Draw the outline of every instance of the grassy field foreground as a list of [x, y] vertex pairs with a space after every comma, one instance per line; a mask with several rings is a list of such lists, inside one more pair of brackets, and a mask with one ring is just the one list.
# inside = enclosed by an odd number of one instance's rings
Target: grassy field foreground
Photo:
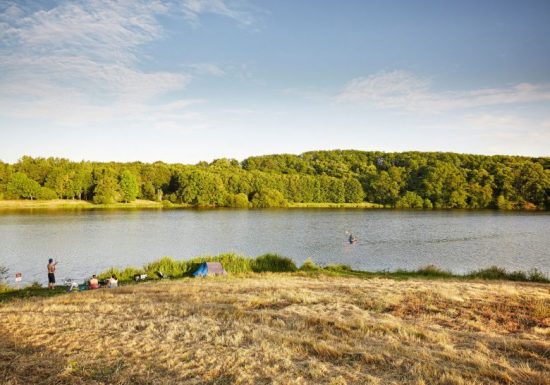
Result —
[[0, 303], [0, 383], [5, 384], [189, 384], [211, 385], [244, 384], [523, 384], [550, 384], [550, 285], [544, 284], [502, 282], [365, 279], [307, 275], [303, 273], [283, 274], [267, 273], [225, 278], [166, 281], [76, 293], [49, 298], [38, 298]]

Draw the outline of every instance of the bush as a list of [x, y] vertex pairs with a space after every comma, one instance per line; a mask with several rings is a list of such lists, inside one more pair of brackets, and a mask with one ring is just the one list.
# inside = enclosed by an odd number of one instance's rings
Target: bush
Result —
[[10, 289], [9, 288], [5, 282], [7, 279], [8, 274], [9, 270], [4, 266], [0, 265], [0, 292], [8, 291]]
[[122, 270], [116, 268], [112, 268], [98, 275], [98, 279], [103, 280], [110, 278], [114, 274], [117, 278], [119, 282], [130, 282], [134, 280], [134, 276], [140, 274], [144, 274], [144, 270], [138, 268], [132, 267], [128, 267]]
[[58, 197], [55, 191], [47, 187], [41, 187], [38, 192], [37, 197], [37, 199], [46, 200], [53, 200], [58, 198]]
[[528, 280], [532, 282], [539, 282], [546, 283], [550, 282], [548, 275], [547, 275], [535, 268], [528, 272]]
[[434, 265], [427, 265], [423, 267], [422, 267], [414, 272], [416, 273], [427, 276], [438, 277], [452, 277], [453, 275], [451, 272], [443, 270], [438, 267]]
[[253, 196], [251, 203], [252, 207], [257, 208], [269, 208], [288, 207], [288, 203], [281, 192], [277, 190], [271, 189], [264, 189], [255, 193]]
[[265, 254], [256, 258], [252, 263], [252, 270], [255, 272], [293, 272], [298, 270], [295, 264], [292, 259], [280, 256], [276, 254]]
[[5, 282], [7, 279], [9, 271], [9, 269], [2, 265], [0, 265], [0, 283]]
[[343, 264], [330, 264], [326, 266], [323, 269], [331, 272], [349, 272], [353, 271], [351, 267], [347, 265]]
[[307, 258], [306, 260], [300, 268], [301, 271], [317, 271], [321, 270], [321, 267], [314, 262], [311, 258]]
[[228, 195], [227, 202], [228, 203], [226, 203], [228, 207], [237, 208], [248, 208], [250, 205], [247, 195], [243, 193], [238, 193], [240, 194], [232, 194]]
[[424, 205], [423, 199], [417, 194], [415, 192], [407, 191], [404, 196], [399, 199], [396, 204], [397, 209], [398, 208], [423, 208], [423, 203]]
[[243, 273], [252, 272], [252, 268], [251, 266], [253, 261], [252, 259], [237, 255], [233, 253], [228, 253], [226, 254], [221, 254], [217, 256], [209, 256], [194, 258], [190, 260], [184, 261], [187, 266], [187, 274], [191, 274], [198, 268], [201, 263], [206, 262], [220, 262], [228, 273]]
[[161, 260], [154, 261], [144, 266], [145, 275], [146, 273], [149, 278], [158, 278], [157, 272], [162, 272], [166, 277], [179, 278], [184, 276], [187, 272], [187, 264], [177, 261], [170, 257], [167, 256], [160, 259]]
[[492, 280], [503, 279], [507, 279], [507, 273], [505, 269], [497, 266], [491, 266], [491, 267], [474, 271], [468, 274], [467, 273], [467, 277], [472, 278], [491, 279]]
[[550, 282], [547, 275], [546, 275], [537, 269], [533, 269], [526, 273], [522, 271], [517, 271], [507, 272], [504, 268], [493, 266], [488, 268], [475, 271], [470, 273], [465, 276], [469, 278], [474, 278], [494, 280], [503, 280], [522, 281], [541, 282], [546, 283]]

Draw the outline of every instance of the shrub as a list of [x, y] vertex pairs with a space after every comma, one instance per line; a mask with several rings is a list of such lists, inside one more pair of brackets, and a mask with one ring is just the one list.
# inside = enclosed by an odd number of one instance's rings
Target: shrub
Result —
[[55, 191], [47, 187], [41, 187], [39, 190], [37, 195], [37, 199], [48, 200], [53, 200], [58, 198], [58, 197]]
[[281, 192], [277, 190], [271, 189], [264, 189], [254, 194], [251, 203], [252, 207], [257, 208], [269, 208], [284, 207], [288, 207], [288, 203]]
[[164, 256], [160, 260], [154, 261], [144, 266], [144, 270], [149, 278], [158, 278], [156, 272], [161, 272], [167, 277], [171, 277], [176, 278], [183, 277], [187, 272], [187, 264], [177, 261], [170, 257]]
[[217, 256], [206, 256], [202, 257], [194, 258], [190, 260], [184, 261], [187, 266], [187, 274], [191, 274], [198, 268], [201, 263], [206, 262], [220, 262], [228, 273], [243, 273], [252, 272], [252, 267], [251, 267], [253, 260], [249, 258], [245, 257], [232, 253], [225, 254], [221, 254]]
[[134, 276], [140, 274], [144, 274], [144, 270], [139, 268], [131, 267], [127, 267], [123, 270], [116, 268], [111, 268], [104, 272], [98, 275], [98, 279], [103, 280], [110, 278], [114, 274], [117, 278], [119, 282], [130, 282], [134, 280]]
[[465, 276], [471, 278], [475, 278], [495, 280], [529, 281], [534, 282], [541, 282], [546, 283], [550, 282], [547, 275], [535, 268], [527, 272], [520, 271], [516, 271], [508, 272], [503, 268], [494, 266], [488, 268], [475, 271], [470, 273]]
[[440, 277], [450, 277], [454, 275], [451, 272], [443, 270], [438, 267], [434, 265], [427, 265], [423, 267], [422, 267], [415, 272], [416, 273], [427, 276]]
[[165, 208], [170, 208], [174, 206], [174, 205], [171, 201], [165, 200], [162, 201], [162, 206]]
[[250, 205], [247, 194], [242, 193], [238, 193], [240, 194], [232, 194], [228, 195], [227, 202], [227, 206], [234, 208], [248, 208]]
[[252, 270], [255, 272], [293, 272], [298, 270], [295, 264], [292, 259], [280, 256], [276, 254], [265, 254], [256, 258], [252, 263]]
[[311, 258], [307, 258], [306, 260], [300, 268], [301, 271], [317, 271], [321, 270], [321, 267], [314, 262]]
[[528, 273], [528, 280], [534, 282], [536, 282], [549, 283], [550, 281], [547, 275], [535, 268], [531, 269]]
[[9, 290], [9, 288], [5, 282], [7, 278], [9, 270], [4, 266], [0, 265], [0, 292], [3, 292]]
[[414, 192], [410, 191], [407, 191], [404, 195], [404, 196], [399, 199], [396, 204], [397, 209], [398, 208], [423, 208], [423, 204], [424, 204], [423, 200], [419, 195]]
[[6, 278], [8, 277], [9, 269], [2, 265], [0, 265], [0, 283], [1, 283], [8, 279]]
[[493, 280], [500, 279], [507, 279], [507, 273], [505, 269], [497, 266], [491, 266], [491, 267], [474, 271], [466, 275], [466, 276], [470, 278], [493, 279]]
[[324, 270], [325, 270], [333, 272], [349, 272], [353, 271], [351, 267], [347, 265], [343, 264], [330, 264], [326, 266], [325, 265]]

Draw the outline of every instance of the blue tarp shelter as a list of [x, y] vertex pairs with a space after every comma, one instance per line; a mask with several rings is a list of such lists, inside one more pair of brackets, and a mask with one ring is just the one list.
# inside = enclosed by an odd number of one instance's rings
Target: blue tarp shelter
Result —
[[200, 277], [218, 275], [226, 275], [227, 273], [220, 262], [203, 262], [193, 274], [194, 277]]

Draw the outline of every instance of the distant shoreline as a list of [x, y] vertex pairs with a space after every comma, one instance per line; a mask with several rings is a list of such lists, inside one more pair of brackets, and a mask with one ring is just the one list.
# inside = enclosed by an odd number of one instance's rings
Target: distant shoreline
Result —
[[[183, 203], [177, 204], [165, 201], [161, 202], [146, 200], [137, 200], [129, 203], [95, 204], [89, 201], [77, 200], [66, 200], [59, 199], [55, 200], [0, 200], [0, 210], [18, 210], [41, 209], [121, 209], [182, 209], [197, 208], [197, 206]], [[385, 207], [379, 204], [366, 202], [358, 203], [325, 203], [311, 202], [309, 203], [289, 203], [288, 208], [355, 208], [360, 209], [383, 208]]]
[[[0, 200], [0, 211], [35, 210], [35, 209], [44, 210], [85, 210], [108, 209], [197, 209], [210, 209], [214, 208], [237, 209], [228, 207], [197, 206], [185, 203], [174, 203], [167, 201], [157, 202], [159, 201], [143, 200], [139, 199], [132, 202], [126, 203], [121, 202], [109, 204], [95, 204], [89, 201], [81, 200], [76, 200], [57, 199], [55, 200]], [[368, 202], [352, 203], [314, 202], [291, 202], [285, 207], [273, 207], [272, 209], [350, 209], [396, 209], [395, 207], [385, 206], [381, 204]], [[466, 208], [455, 209], [443, 208], [441, 209], [434, 208], [430, 209], [411, 209], [414, 210], [426, 211], [441, 210], [462, 210], [475, 211], [498, 210], [483, 208], [476, 209]], [[521, 209], [497, 209], [506, 212], [513, 211], [527, 212], [536, 211], [548, 211], [543, 209], [530, 209], [525, 208]], [[237, 208], [242, 210], [247, 208]]]

